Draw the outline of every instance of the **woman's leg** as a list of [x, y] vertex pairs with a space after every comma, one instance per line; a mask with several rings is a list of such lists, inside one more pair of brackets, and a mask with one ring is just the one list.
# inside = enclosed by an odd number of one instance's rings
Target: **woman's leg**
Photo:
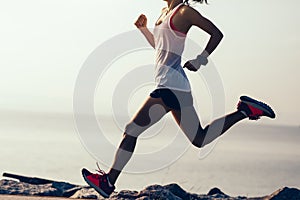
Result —
[[115, 184], [116, 181], [122, 170], [130, 159], [134, 151], [136, 144], [137, 138], [141, 133], [161, 119], [170, 109], [166, 107], [161, 98], [155, 98], [149, 97], [133, 118], [130, 123], [126, 125], [125, 132], [123, 138], [117, 151], [115, 155], [115, 158], [112, 166], [108, 173], [109, 180], [111, 184]]
[[221, 135], [225, 132], [236, 123], [243, 119], [247, 118], [242, 112], [238, 111], [232, 113], [220, 118], [215, 120], [210, 124], [203, 129], [201, 125], [197, 114], [193, 106], [188, 106], [190, 107], [185, 107], [181, 109], [181, 111], [172, 110], [172, 113], [176, 121], [182, 130], [186, 135], [191, 142], [197, 147], [202, 147], [211, 142]]

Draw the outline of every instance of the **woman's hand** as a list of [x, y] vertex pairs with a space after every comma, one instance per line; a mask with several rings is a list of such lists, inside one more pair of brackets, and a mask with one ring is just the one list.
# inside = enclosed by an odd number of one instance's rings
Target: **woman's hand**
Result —
[[145, 28], [147, 25], [147, 19], [145, 15], [143, 14], [141, 14], [138, 18], [134, 24], [135, 24], [135, 25], [138, 29]]
[[186, 68], [191, 71], [195, 71], [194, 72], [198, 70], [199, 68], [200, 70], [201, 65], [206, 65], [208, 62], [208, 60], [206, 56], [199, 55], [198, 57], [197, 55], [197, 58], [186, 62], [183, 67], [184, 68]]

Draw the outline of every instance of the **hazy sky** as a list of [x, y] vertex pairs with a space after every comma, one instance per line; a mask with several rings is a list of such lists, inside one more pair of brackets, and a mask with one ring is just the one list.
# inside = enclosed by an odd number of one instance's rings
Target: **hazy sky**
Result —
[[[105, 41], [118, 34], [135, 29], [133, 23], [140, 13], [144, 13], [148, 18], [149, 27], [153, 27], [161, 9], [166, 3], [161, 0], [129, 0], [115, 1], [93, 0], [13, 0], [7, 1], [1, 0], [0, 5], [0, 53], [1, 57], [0, 62], [0, 109], [5, 110], [49, 112], [72, 112], [72, 102], [75, 80], [82, 65], [92, 51]], [[243, 93], [264, 100], [273, 106], [278, 116], [277, 120], [271, 123], [278, 124], [299, 125], [300, 103], [299, 87], [300, 79], [300, 37], [300, 0], [283, 1], [277, 0], [256, 0], [252, 1], [232, 0], [223, 1], [211, 0], [209, 5], [197, 5], [196, 9], [211, 20], [221, 29], [225, 36], [221, 44], [211, 57], [221, 76], [225, 90], [226, 112], [235, 109], [238, 97]], [[193, 40], [202, 44], [207, 40], [207, 35], [199, 30], [193, 29], [189, 35]], [[101, 109], [105, 110], [108, 105], [96, 105]], [[131, 65], [130, 60], [123, 65]], [[192, 82], [194, 89], [197, 83]]]

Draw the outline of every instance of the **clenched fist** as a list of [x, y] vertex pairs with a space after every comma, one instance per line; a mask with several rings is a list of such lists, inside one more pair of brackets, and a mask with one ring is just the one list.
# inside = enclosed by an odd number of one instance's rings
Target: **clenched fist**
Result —
[[208, 61], [207, 57], [199, 55], [199, 56], [196, 57], [198, 58], [191, 60], [187, 61], [184, 65], [183, 68], [186, 68], [191, 71], [195, 71], [194, 72], [198, 70], [201, 66], [201, 65], [205, 65], [204, 66], [208, 63]]
[[136, 27], [140, 29], [141, 28], [145, 28], [147, 25], [147, 19], [145, 15], [143, 14], [141, 14], [138, 18], [135, 23], [134, 23]]

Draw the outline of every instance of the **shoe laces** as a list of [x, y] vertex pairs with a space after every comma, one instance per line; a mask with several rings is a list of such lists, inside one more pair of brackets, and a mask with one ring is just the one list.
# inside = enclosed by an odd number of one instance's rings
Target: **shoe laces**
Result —
[[96, 174], [99, 178], [100, 179], [104, 182], [106, 183], [109, 188], [113, 188], [114, 186], [109, 183], [108, 179], [109, 178], [103, 175], [106, 175], [105, 171], [101, 169], [97, 161], [96, 163], [98, 169], [94, 169], [99, 173], [97, 174]]
[[105, 173], [105, 171], [101, 169], [97, 161], [96, 164], [96, 165], [98, 169], [95, 169], [96, 173], [97, 171], [99, 175], [103, 176]]

